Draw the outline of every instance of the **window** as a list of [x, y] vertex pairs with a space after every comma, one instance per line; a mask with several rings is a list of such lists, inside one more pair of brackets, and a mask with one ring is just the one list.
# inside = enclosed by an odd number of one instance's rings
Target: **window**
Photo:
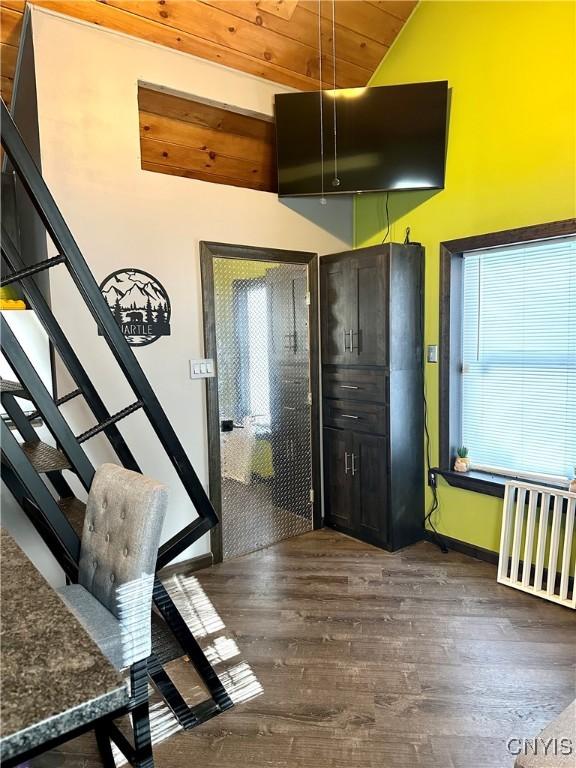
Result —
[[469, 447], [473, 465], [498, 470], [506, 470], [571, 477], [576, 460], [576, 238], [572, 237], [467, 253], [463, 255], [462, 368], [462, 443]]
[[[473, 469], [481, 472], [534, 477], [560, 484], [573, 475], [576, 464], [576, 248], [575, 221], [568, 221], [442, 243], [441, 289], [440, 454], [441, 469], [450, 472], [458, 445], [465, 445], [469, 450]], [[476, 490], [481, 474], [462, 479], [455, 483]]]

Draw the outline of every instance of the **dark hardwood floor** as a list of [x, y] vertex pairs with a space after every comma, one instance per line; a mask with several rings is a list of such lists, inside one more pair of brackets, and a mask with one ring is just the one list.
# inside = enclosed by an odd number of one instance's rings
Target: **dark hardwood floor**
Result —
[[[495, 567], [453, 552], [444, 556], [428, 542], [391, 554], [325, 529], [292, 539], [190, 576], [171, 577], [168, 586], [238, 703], [234, 709], [189, 733], [180, 732], [160, 701], [153, 707], [156, 765], [161, 768], [508, 768], [515, 762], [506, 747], [509, 738], [533, 737], [575, 697], [576, 617], [571, 611], [497, 584]], [[92, 736], [86, 736], [32, 762], [33, 768], [96, 768], [99, 762]], [[202, 697], [191, 669], [183, 660], [174, 662], [171, 671], [190, 702]]]

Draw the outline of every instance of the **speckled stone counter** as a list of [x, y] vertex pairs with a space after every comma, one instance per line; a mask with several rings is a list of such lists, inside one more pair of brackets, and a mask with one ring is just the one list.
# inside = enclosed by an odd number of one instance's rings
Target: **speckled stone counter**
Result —
[[128, 692], [125, 683], [54, 590], [41, 575], [6, 531], [0, 528], [0, 662], [1, 688], [0, 711], [0, 760], [7, 760], [122, 708], [128, 702]]

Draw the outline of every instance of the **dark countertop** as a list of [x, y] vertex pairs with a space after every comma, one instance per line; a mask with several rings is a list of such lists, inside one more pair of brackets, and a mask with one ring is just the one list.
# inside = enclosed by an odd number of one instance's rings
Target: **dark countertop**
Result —
[[0, 663], [1, 685], [0, 714], [0, 760], [8, 759], [122, 708], [128, 701], [127, 687], [121, 676], [105, 657], [55, 591], [46, 581], [6, 531], [0, 528]]

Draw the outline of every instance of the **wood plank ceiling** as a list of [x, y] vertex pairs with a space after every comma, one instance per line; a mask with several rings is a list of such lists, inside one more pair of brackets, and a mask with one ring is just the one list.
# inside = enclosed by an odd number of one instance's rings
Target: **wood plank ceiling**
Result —
[[[31, 0], [34, 4], [209, 60], [301, 90], [314, 90], [319, 88], [319, 8], [321, 22], [323, 87], [333, 88], [333, 7], [330, 0], [237, 0]], [[242, 115], [221, 106], [215, 106], [149, 89], [139, 88], [141, 162], [144, 170], [272, 192], [276, 190], [274, 128], [270, 119]], [[336, 87], [365, 86], [416, 5], [417, 0], [335, 0], [334, 33], [336, 52]], [[25, 0], [0, 0], [0, 29], [1, 95], [8, 103], [11, 99]]]
[[[229, 66], [301, 90], [316, 90], [319, 82], [318, 0], [33, 0], [34, 4]], [[365, 85], [398, 34], [418, 0], [335, 0], [336, 87], [351, 87]], [[10, 101], [22, 18], [25, 4], [24, 0], [0, 0], [1, 48], [1, 88], [3, 99]], [[332, 87], [332, 0], [320, 0], [323, 56], [322, 63], [324, 87]]]

